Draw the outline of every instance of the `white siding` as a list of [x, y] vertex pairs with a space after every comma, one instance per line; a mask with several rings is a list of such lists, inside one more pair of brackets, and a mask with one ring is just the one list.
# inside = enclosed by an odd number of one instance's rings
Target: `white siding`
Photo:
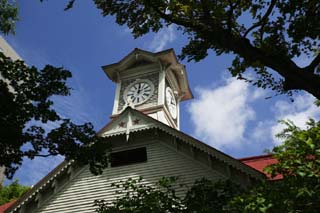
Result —
[[111, 184], [120, 180], [126, 180], [130, 177], [137, 177], [142, 176], [146, 182], [152, 183], [156, 181], [161, 177], [178, 176], [180, 177], [180, 181], [186, 184], [192, 184], [197, 179], [204, 177], [212, 179], [224, 178], [219, 174], [208, 167], [197, 162], [192, 159], [177, 152], [175, 150], [160, 142], [156, 142], [145, 145], [147, 148], [148, 161], [144, 163], [139, 163], [130, 165], [111, 168], [106, 169], [103, 174], [99, 176], [95, 176], [91, 174], [87, 167], [85, 168], [61, 190], [53, 196], [46, 202], [42, 206], [37, 212], [46, 212], [50, 213], [57, 212], [94, 212], [93, 201], [97, 199], [114, 200], [116, 188], [111, 186]]

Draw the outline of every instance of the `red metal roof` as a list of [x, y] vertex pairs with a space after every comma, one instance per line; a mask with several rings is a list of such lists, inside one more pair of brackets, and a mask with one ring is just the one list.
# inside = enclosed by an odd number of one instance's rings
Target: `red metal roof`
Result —
[[241, 162], [263, 173], [271, 180], [278, 180], [283, 178], [283, 176], [281, 175], [276, 175], [273, 179], [268, 173], [267, 175], [264, 171], [264, 168], [269, 165], [275, 164], [278, 162], [277, 159], [273, 158], [272, 155], [262, 155], [260, 156], [256, 156], [244, 158], [239, 159]]
[[0, 213], [4, 213], [4, 211], [14, 204], [16, 201], [17, 200], [13, 200], [0, 206]]

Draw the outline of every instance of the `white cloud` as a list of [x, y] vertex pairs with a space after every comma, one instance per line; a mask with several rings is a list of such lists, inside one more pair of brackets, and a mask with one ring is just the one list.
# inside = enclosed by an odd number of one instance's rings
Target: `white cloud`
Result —
[[191, 119], [195, 127], [195, 135], [203, 140], [210, 145], [217, 148], [237, 148], [244, 142], [244, 135], [248, 122], [255, 119], [255, 111], [249, 103], [261, 97], [264, 93], [258, 90], [250, 91], [248, 83], [234, 79], [226, 79], [224, 85], [219, 87], [206, 89], [204, 88], [198, 88], [196, 91], [199, 98], [193, 101], [189, 106], [188, 110], [191, 115]]
[[[294, 102], [284, 101], [280, 101], [276, 102], [272, 110], [274, 111], [275, 115], [275, 121], [282, 120], [290, 120], [296, 125], [301, 128], [306, 128], [306, 122], [310, 119], [308, 118], [319, 119], [320, 117], [320, 109], [314, 104], [315, 98], [309, 94], [299, 95], [299, 96], [295, 97]], [[276, 146], [282, 142], [274, 136], [280, 132], [285, 126], [282, 124], [274, 122], [271, 126], [271, 133], [273, 137], [273, 142]]]
[[296, 95], [293, 103], [287, 98], [273, 102], [272, 106], [268, 109], [259, 110], [259, 113], [269, 113], [258, 117], [262, 120], [256, 120], [256, 112], [258, 105], [254, 102], [259, 99], [262, 99], [267, 95], [265, 90], [253, 88], [246, 83], [235, 79], [225, 79], [223, 86], [216, 86], [212, 88], [200, 88], [196, 89], [197, 97], [188, 107], [191, 120], [194, 126], [194, 135], [205, 142], [214, 147], [226, 151], [233, 152], [234, 150], [251, 152], [247, 147], [253, 150], [261, 152], [266, 148], [270, 149], [275, 145], [279, 145], [281, 142], [275, 135], [280, 132], [285, 126], [277, 122], [280, 120], [291, 120], [296, 125], [304, 129], [309, 118], [320, 119], [320, 109], [314, 105], [315, 98], [308, 94]]
[[306, 128], [306, 122], [311, 118], [316, 119], [316, 120], [320, 119], [320, 109], [314, 105], [315, 98], [307, 93], [302, 95], [298, 95], [294, 98], [294, 102], [287, 100], [280, 100], [275, 102], [271, 107], [271, 116], [269, 116], [269, 119], [263, 120], [258, 122], [256, 126], [253, 130], [250, 140], [255, 141], [269, 142], [273, 145], [278, 145], [283, 142], [275, 136], [279, 133], [285, 128], [285, 124], [279, 123], [280, 120], [289, 120], [293, 122], [297, 126], [303, 129]]
[[155, 35], [149, 46], [149, 48], [151, 51], [158, 52], [162, 50], [166, 47], [168, 43], [173, 42], [176, 38], [175, 30], [174, 29], [173, 25], [169, 25], [171, 26], [162, 29]]
[[[270, 140], [272, 137], [270, 131], [270, 127], [275, 124], [275, 121], [271, 120], [264, 120], [260, 121], [257, 121], [256, 125], [255, 126], [251, 132], [252, 133], [250, 139], [250, 140], [256, 143], [259, 142], [263, 142], [267, 141], [270, 142]], [[267, 148], [269, 147], [264, 147]], [[267, 127], [269, 128], [266, 128]]]

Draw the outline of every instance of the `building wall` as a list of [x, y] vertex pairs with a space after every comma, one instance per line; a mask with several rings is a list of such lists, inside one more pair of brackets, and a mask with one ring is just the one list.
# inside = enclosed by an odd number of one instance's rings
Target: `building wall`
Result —
[[2, 185], [5, 179], [5, 175], [4, 174], [5, 168], [4, 167], [0, 167], [0, 185]]
[[13, 60], [19, 60], [17, 59], [21, 60], [21, 58], [10, 45], [6, 42], [4, 38], [0, 35], [0, 52], [3, 52], [6, 56], [11, 58]]
[[[87, 167], [85, 167], [78, 172], [71, 181], [68, 182], [63, 188], [42, 204], [38, 210], [31, 212], [42, 212], [46, 213], [63, 212], [94, 212], [94, 207], [92, 206], [95, 199], [104, 199], [107, 201], [111, 201], [115, 199], [115, 194], [116, 188], [111, 186], [112, 183], [115, 183], [121, 180], [126, 180], [129, 178], [138, 178], [142, 176], [146, 183], [154, 183], [162, 177], [177, 176], [179, 177], [179, 183], [183, 183], [188, 185], [192, 185], [196, 179], [199, 179], [203, 177], [210, 179], [223, 179], [224, 177], [219, 173], [187, 156], [183, 155], [179, 153], [171, 147], [159, 141], [155, 141], [148, 144], [137, 144], [129, 148], [143, 147], [146, 146], [148, 159], [146, 163], [140, 163], [124, 166], [110, 168], [106, 169], [102, 175], [96, 176], [92, 175]], [[178, 195], [183, 195], [187, 188], [183, 188], [178, 191]], [[26, 209], [26, 213], [30, 211], [30, 209]]]

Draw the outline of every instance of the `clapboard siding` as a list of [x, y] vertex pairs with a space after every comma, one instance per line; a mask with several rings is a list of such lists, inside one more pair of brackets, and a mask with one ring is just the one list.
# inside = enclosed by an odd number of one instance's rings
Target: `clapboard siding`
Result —
[[[183, 183], [189, 186], [193, 184], [195, 180], [204, 177], [211, 179], [221, 179], [223, 176], [206, 166], [198, 162], [193, 159], [178, 152], [161, 142], [158, 141], [142, 145], [147, 148], [147, 154], [148, 158], [147, 162], [111, 168], [107, 168], [102, 175], [96, 176], [92, 175], [87, 167], [78, 172], [72, 180], [45, 202], [41, 206], [36, 212], [52, 213], [57, 212], [94, 212], [93, 203], [95, 199], [104, 199], [108, 201], [112, 201], [116, 198], [115, 193], [118, 189], [110, 185], [115, 182], [124, 181], [131, 177], [134, 178], [143, 177], [146, 184], [151, 184], [157, 181], [164, 176], [179, 176], [179, 183]], [[177, 189], [177, 194], [183, 195], [187, 188]]]

